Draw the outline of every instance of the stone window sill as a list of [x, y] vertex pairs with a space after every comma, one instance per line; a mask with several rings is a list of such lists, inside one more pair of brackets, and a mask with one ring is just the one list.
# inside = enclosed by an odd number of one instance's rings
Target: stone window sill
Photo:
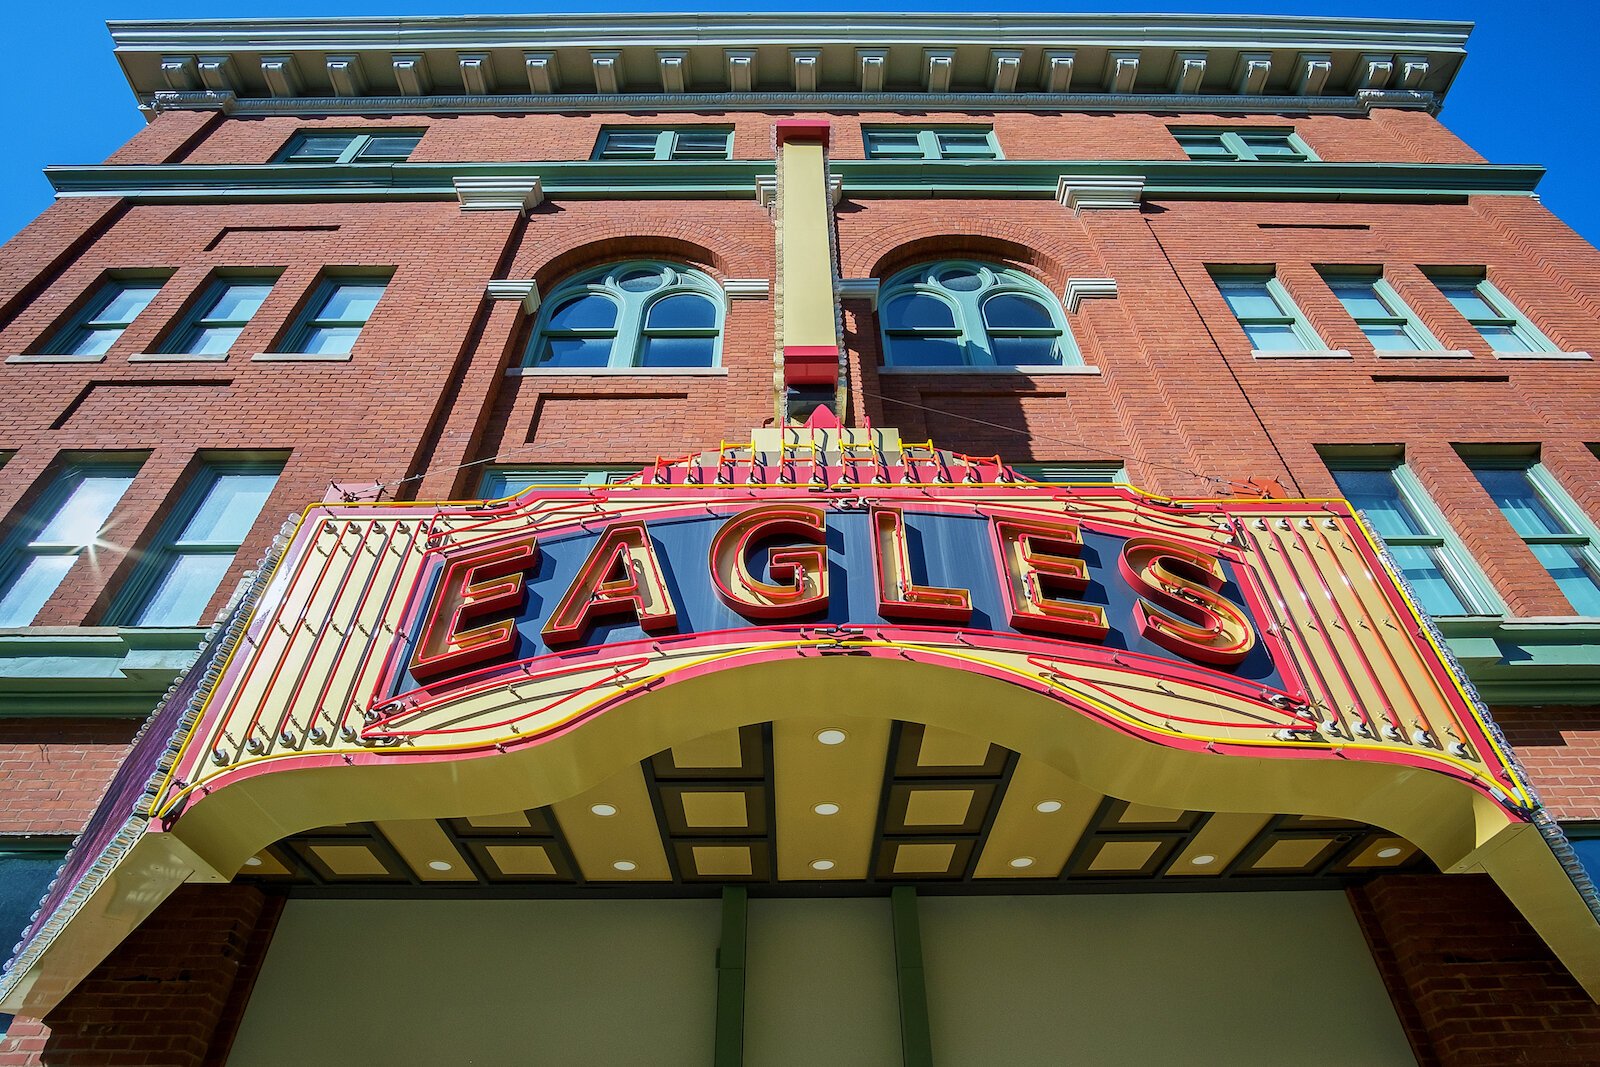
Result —
[[5, 362], [9, 364], [44, 363], [97, 363], [104, 362], [107, 356], [103, 353], [98, 355], [79, 355], [35, 353], [21, 353], [5, 357]]
[[623, 367], [567, 368], [533, 367], [514, 367], [505, 372], [508, 377], [625, 377], [632, 376], [655, 377], [708, 376], [727, 376], [727, 369], [723, 367], [656, 368]]
[[1469, 350], [1376, 350], [1374, 354], [1383, 359], [1468, 359], [1473, 358], [1473, 353]]
[[1264, 360], [1274, 360], [1283, 359], [1292, 360], [1315, 359], [1352, 359], [1352, 353], [1348, 350], [1338, 349], [1332, 350], [1318, 349], [1316, 350], [1272, 351], [1252, 350], [1251, 355], [1253, 359]]
[[1544, 352], [1506, 353], [1496, 352], [1494, 358], [1508, 360], [1589, 360], [1593, 358], [1587, 351], [1542, 351]]
[[189, 353], [136, 353], [128, 357], [130, 362], [220, 362], [228, 360], [228, 352], [211, 354]]
[[1093, 366], [1077, 365], [1048, 366], [1041, 365], [1024, 367], [980, 366], [883, 366], [877, 367], [879, 375], [989, 375], [1012, 376], [1051, 375], [1080, 375], [1095, 376], [1101, 374], [1101, 369]]
[[271, 361], [294, 362], [298, 361], [315, 362], [329, 362], [350, 361], [353, 353], [302, 353], [266, 352], [255, 354], [250, 358], [254, 361]]

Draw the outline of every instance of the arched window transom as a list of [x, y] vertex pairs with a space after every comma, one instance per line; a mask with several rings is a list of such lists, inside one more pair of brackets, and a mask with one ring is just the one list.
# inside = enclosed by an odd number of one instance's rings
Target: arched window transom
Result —
[[524, 360], [527, 366], [552, 369], [705, 368], [719, 364], [724, 298], [720, 287], [702, 272], [662, 262], [629, 261], [588, 271], [565, 281], [544, 301]]
[[896, 275], [884, 286], [879, 305], [885, 364], [892, 367], [1022, 367], [1082, 363], [1058, 300], [1036, 280], [1018, 270], [976, 261], [943, 261], [911, 268]]

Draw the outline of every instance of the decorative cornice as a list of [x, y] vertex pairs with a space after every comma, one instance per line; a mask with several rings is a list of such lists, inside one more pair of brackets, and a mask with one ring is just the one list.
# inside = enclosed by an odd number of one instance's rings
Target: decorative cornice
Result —
[[722, 280], [722, 287], [726, 296], [730, 299], [766, 299], [770, 292], [770, 280], [763, 278], [735, 279], [730, 278]]
[[530, 314], [536, 312], [541, 302], [541, 297], [536, 281], [531, 279], [523, 280], [497, 279], [486, 282], [486, 296], [493, 301], [520, 301], [523, 313]]
[[[1027, 97], [1067, 91], [1067, 85], [1118, 93], [1180, 92], [1194, 95], [1340, 93], [1375, 87], [1375, 70], [1387, 62], [1395, 87], [1445, 93], [1463, 59], [1469, 24], [1383, 19], [1171, 15], [827, 13], [809, 14], [703, 14], [534, 15], [111, 22], [117, 56], [137, 96], [195, 86], [235, 90], [244, 97], [276, 95], [264, 57], [290, 57], [298, 68], [300, 96], [310, 99], [339, 91], [324, 61], [328, 55], [356, 56], [364, 92], [383, 97], [412, 94], [401, 83], [415, 71], [427, 70], [443, 94], [488, 95], [521, 91], [530, 56], [542, 57], [529, 85], [534, 94], [622, 92], [624, 70], [635, 93], [673, 97], [692, 85], [711, 91], [850, 87], [864, 94], [890, 89]], [[230, 67], [190, 75], [187, 67], [205, 57], [230, 57]], [[399, 56], [419, 57], [413, 72], [396, 65]]]
[[1144, 191], [1144, 179], [1133, 176], [1061, 175], [1058, 180], [1057, 200], [1075, 214], [1087, 209], [1139, 209]]
[[[756, 176], [754, 183], [756, 200], [761, 206], [770, 211], [776, 200], [777, 192], [777, 178], [775, 174], [764, 174]], [[829, 175], [828, 184], [832, 204], [836, 206], [842, 201], [843, 178], [838, 175]]]
[[1109, 278], [1074, 278], [1068, 280], [1064, 292], [1064, 302], [1068, 313], [1077, 314], [1082, 299], [1093, 298], [1114, 298], [1119, 294], [1116, 280]]
[[[1541, 167], [1476, 164], [1338, 163], [1247, 163], [1190, 161], [1030, 160], [961, 161], [830, 160], [830, 172], [858, 199], [914, 197], [1060, 199], [1063, 178], [1105, 196], [1132, 197], [1131, 186], [1142, 182], [1145, 199], [1371, 200], [1458, 201], [1473, 195], [1531, 195], [1545, 171]], [[561, 199], [672, 198], [749, 198], [759, 184], [772, 185], [773, 160], [743, 160], [645, 163], [583, 160], [521, 163], [283, 164], [209, 166], [188, 164], [59, 166], [44, 170], [59, 197], [123, 197], [138, 201], [200, 202], [436, 200], [459, 199], [457, 179], [489, 189], [511, 180], [523, 191], [537, 176], [543, 195]], [[522, 208], [521, 195], [503, 209]]]
[[876, 278], [836, 278], [835, 285], [839, 299], [844, 300], [856, 299], [869, 301], [873, 309], [877, 309], [881, 281]]
[[198, 654], [205, 634], [203, 627], [178, 629], [86, 627], [34, 627], [0, 632], [0, 708], [5, 716], [146, 716], [176, 676], [189, 667]]
[[1463, 618], [1434, 620], [1452, 652], [1486, 702], [1505, 705], [1532, 704], [1592, 704], [1600, 702], [1600, 620], [1590, 618], [1538, 619]]
[[489, 211], [510, 210], [524, 213], [541, 203], [544, 197], [540, 178], [536, 175], [521, 176], [465, 176], [452, 179], [453, 187], [463, 211]]

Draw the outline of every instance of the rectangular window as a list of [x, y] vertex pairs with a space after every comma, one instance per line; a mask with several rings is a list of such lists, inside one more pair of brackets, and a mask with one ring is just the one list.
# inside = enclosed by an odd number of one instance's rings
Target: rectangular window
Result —
[[341, 277], [323, 280], [296, 325], [287, 336], [279, 352], [332, 355], [344, 355], [349, 353], [384, 292], [388, 279], [379, 277]]
[[423, 132], [415, 130], [381, 130], [368, 132], [340, 131], [304, 131], [294, 135], [279, 154], [274, 162], [332, 164], [357, 162], [370, 163], [406, 161], [420, 140]]
[[1170, 127], [1172, 134], [1189, 157], [1196, 160], [1291, 162], [1313, 161], [1317, 158], [1291, 130], [1249, 128], [1233, 129]]
[[1432, 615], [1498, 614], [1501, 610], [1488, 584], [1426, 492], [1404, 464], [1394, 460], [1365, 461], [1335, 457], [1328, 464], [1342, 495], [1356, 508], [1362, 511], [1371, 527], [1383, 538], [1395, 563], [1424, 608]]
[[1552, 577], [1579, 616], [1600, 616], [1600, 533], [1542, 465], [1528, 460], [1508, 462], [1475, 456], [1468, 461], [1478, 479], [1513, 528]]
[[868, 127], [863, 129], [866, 157], [876, 159], [968, 160], [994, 160], [1003, 158], [992, 129], [987, 127], [962, 127], [922, 128], [897, 126], [893, 127]]
[[596, 143], [592, 158], [598, 160], [693, 160], [700, 159], [721, 160], [730, 159], [731, 130], [701, 127], [650, 129], [624, 127], [602, 129]]
[[1321, 270], [1324, 280], [1378, 352], [1439, 350], [1439, 344], [1377, 270], [1367, 271], [1328, 268]]
[[1478, 332], [1494, 352], [1513, 354], [1557, 351], [1557, 347], [1546, 337], [1502, 294], [1481, 274], [1460, 274], [1430, 271], [1429, 276], [1454, 306]]
[[79, 555], [96, 544], [110, 514], [135, 477], [139, 463], [73, 465], [63, 470], [14, 534], [8, 549], [0, 558], [0, 627], [29, 626], [66, 576]]
[[640, 465], [612, 465], [589, 467], [548, 466], [492, 466], [485, 469], [480, 485], [479, 495], [483, 499], [499, 499], [519, 493], [532, 486], [581, 486], [615, 484], [627, 480], [640, 472]]
[[225, 355], [272, 289], [275, 279], [268, 277], [229, 277], [216, 280], [210, 285], [180, 326], [162, 347], [162, 352], [207, 355]]
[[1325, 347], [1271, 269], [1259, 271], [1220, 271], [1213, 267], [1212, 272], [1217, 286], [1248, 337], [1253, 349], [1260, 352], [1312, 351]]
[[150, 303], [163, 286], [165, 279], [147, 278], [106, 280], [87, 304], [53, 337], [42, 351], [48, 354], [82, 356], [99, 356], [107, 352], [125, 330]]
[[178, 505], [179, 520], [161, 532], [127, 595], [130, 605], [115, 613], [134, 626], [190, 627], [203, 622], [203, 614], [258, 517], [279, 476], [282, 463], [260, 464], [212, 463], [203, 469]]
[[1010, 464], [1016, 473], [1033, 481], [1044, 483], [1080, 485], [1109, 485], [1127, 482], [1126, 469], [1113, 459], [1102, 462], [1041, 463], [1022, 463]]

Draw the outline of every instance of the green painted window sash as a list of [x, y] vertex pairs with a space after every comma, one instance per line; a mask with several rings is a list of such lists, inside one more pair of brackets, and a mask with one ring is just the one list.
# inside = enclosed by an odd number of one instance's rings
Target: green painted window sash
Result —
[[[866, 159], [905, 160], [996, 161], [1004, 158], [992, 127], [969, 125], [943, 125], [927, 127], [895, 126], [868, 126], [861, 129]], [[947, 153], [939, 142], [940, 134], [984, 134], [990, 155], [955, 151]], [[883, 135], [907, 135], [915, 132], [918, 154], [884, 151], [881, 145], [875, 145], [874, 138]]]
[[[313, 331], [320, 328], [365, 327], [371, 316], [360, 319], [331, 317], [324, 314], [335, 291], [339, 286], [348, 284], [371, 285], [386, 288], [390, 280], [388, 275], [340, 275], [324, 277], [294, 324], [275, 351], [297, 353], [304, 351], [303, 346]], [[377, 312], [375, 303], [372, 313]]]
[[1585, 561], [1591, 575], [1600, 575], [1600, 529], [1585, 513], [1548, 470], [1535, 458], [1497, 455], [1466, 450], [1463, 455], [1472, 470], [1516, 470], [1522, 472], [1534, 494], [1558, 522], [1566, 527], [1565, 533], [1526, 534], [1513, 530], [1522, 541], [1531, 548], [1540, 545], [1564, 545], [1577, 549]]
[[[705, 161], [728, 160], [731, 156], [731, 130], [714, 127], [693, 126], [652, 129], [645, 127], [604, 127], [599, 133], [591, 157], [591, 161]], [[655, 133], [655, 144], [652, 154], [646, 155], [611, 148], [611, 143], [618, 134], [638, 134]], [[680, 137], [684, 134], [702, 136], [721, 134], [722, 144], [720, 155], [681, 148]]]
[[1272, 269], [1265, 270], [1237, 269], [1226, 266], [1207, 267], [1226, 303], [1226, 285], [1233, 284], [1260, 283], [1281, 312], [1279, 316], [1234, 316], [1242, 329], [1251, 326], [1289, 326], [1305, 351], [1317, 351], [1327, 347]]
[[[1237, 128], [1169, 127], [1170, 131], [1192, 159], [1243, 162], [1317, 162], [1318, 158], [1293, 130], [1244, 127]], [[1219, 138], [1223, 151], [1231, 155], [1231, 160], [1222, 156], [1194, 155], [1183, 142], [1186, 136], [1191, 138], [1214, 137]], [[1258, 155], [1257, 150], [1246, 141], [1246, 137], [1281, 137], [1283, 145], [1297, 154], [1293, 157], [1282, 155]]]
[[[1399, 327], [1412, 342], [1418, 351], [1436, 351], [1443, 347], [1421, 322], [1413, 310], [1399, 295], [1382, 275], [1381, 269], [1330, 267], [1318, 269], [1325, 281], [1332, 288], [1342, 281], [1358, 281], [1370, 284], [1376, 297], [1392, 314], [1388, 316], [1358, 316], [1345, 304], [1345, 309], [1359, 327], [1376, 326]], [[1404, 352], [1405, 349], [1380, 349], [1374, 344], [1375, 351]]]
[[559, 466], [555, 465], [496, 465], [485, 467], [479, 483], [479, 496], [486, 499], [498, 499], [520, 491], [516, 484], [563, 487], [617, 484], [639, 473], [641, 467], [636, 465]]
[[1497, 314], [1493, 316], [1462, 316], [1492, 348], [1492, 340], [1481, 332], [1483, 327], [1509, 328], [1533, 352], [1552, 352], [1559, 348], [1521, 312], [1519, 308], [1494, 286], [1484, 274], [1463, 274], [1446, 271], [1430, 271], [1427, 276], [1447, 295], [1451, 289], [1471, 289]]
[[[363, 160], [363, 155], [374, 139], [382, 137], [420, 137], [424, 131], [413, 129], [384, 129], [365, 132], [303, 130], [294, 134], [275, 158], [273, 162], [294, 165], [319, 164], [323, 165], [346, 164], [361, 161], [377, 163], [397, 162], [404, 160], [370, 158]], [[336, 158], [328, 160], [297, 160], [292, 158], [310, 136], [327, 137], [344, 136], [349, 138], [348, 143]]]
[[[1044, 336], [1055, 337], [1058, 360], [1054, 363], [1023, 366], [1082, 366], [1082, 355], [1067, 324], [1058, 299], [1034, 279], [1021, 273], [986, 261], [946, 260], [916, 265], [896, 275], [882, 288], [878, 307], [885, 308], [892, 299], [912, 292], [933, 296], [953, 308], [955, 327], [882, 328], [885, 338], [956, 338], [961, 348], [964, 367], [1011, 367], [997, 362], [988, 342], [990, 335], [1002, 337]], [[1052, 318], [1052, 328], [999, 327], [991, 331], [983, 318], [983, 305], [989, 299], [1012, 292], [1041, 302]], [[970, 291], [952, 290], [936, 283], [937, 276], [948, 269], [963, 268], [991, 271], [996, 277], [995, 283]], [[893, 362], [891, 345], [885, 343], [883, 353], [886, 367], [916, 367], [924, 364]]]
[[[545, 341], [552, 337], [609, 337], [613, 340], [606, 368], [613, 369], [636, 367], [643, 352], [645, 337], [686, 336], [713, 336], [711, 368], [721, 366], [721, 345], [727, 307], [721, 287], [702, 273], [691, 268], [653, 260], [612, 262], [561, 283], [543, 302], [525, 349], [522, 366], [532, 368], [544, 367]], [[710, 300], [716, 314], [713, 328], [680, 328], [662, 327], [643, 328], [650, 306], [662, 299], [687, 292]], [[579, 292], [601, 293], [619, 306], [614, 327], [550, 330], [548, 320]], [[606, 278], [644, 269], [669, 269], [679, 276], [664, 287], [642, 292], [627, 290], [609, 283]], [[580, 374], [584, 368], [571, 368]]]

